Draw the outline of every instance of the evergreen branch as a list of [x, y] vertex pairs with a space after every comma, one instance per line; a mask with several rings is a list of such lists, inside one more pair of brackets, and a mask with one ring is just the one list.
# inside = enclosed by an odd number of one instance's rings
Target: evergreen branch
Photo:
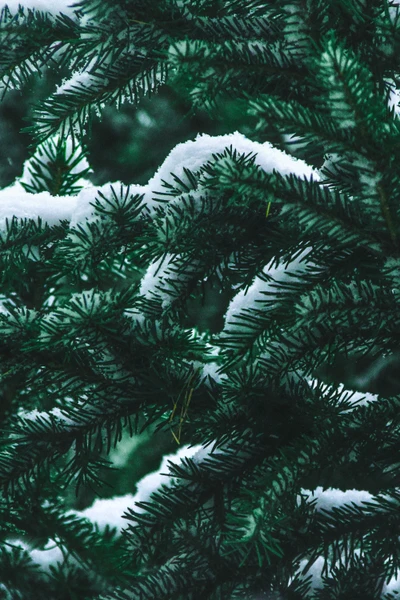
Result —
[[353, 142], [350, 130], [338, 127], [334, 119], [324, 112], [325, 110], [319, 111], [306, 107], [298, 101], [284, 101], [279, 98], [263, 94], [256, 99], [249, 97], [248, 114], [257, 118], [256, 132], [261, 132], [268, 126], [279, 120], [280, 128], [283, 133], [300, 135], [310, 147], [314, 145], [322, 145], [325, 152], [341, 152]]
[[55, 21], [47, 14], [35, 11], [28, 11], [27, 15], [23, 14], [12, 17], [5, 7], [0, 14], [0, 75], [4, 89], [4, 93], [11, 88], [19, 88], [28, 82], [31, 77], [39, 71], [43, 66], [54, 63], [60, 67], [66, 62], [68, 53], [72, 51], [72, 46], [79, 38], [79, 27], [68, 17], [60, 18]]
[[194, 31], [190, 32], [192, 37], [199, 37], [200, 32], [205, 40], [211, 40], [214, 42], [219, 42], [225, 38], [226, 40], [239, 39], [243, 40], [259, 38], [272, 41], [279, 37], [279, 27], [276, 20], [263, 15], [249, 19], [243, 19], [238, 15], [234, 14], [228, 17], [223, 15], [217, 18], [208, 18], [199, 16], [198, 18], [193, 20], [194, 27]]
[[393, 135], [397, 129], [396, 123], [388, 117], [388, 113], [386, 107], [374, 89], [374, 83], [370, 71], [359, 61], [358, 57], [337, 41], [333, 33], [326, 42], [319, 66], [318, 78], [321, 86], [326, 90], [328, 99], [325, 103], [339, 128], [348, 128], [361, 133], [364, 144], [374, 145], [391, 134]]
[[77, 127], [81, 135], [93, 109], [100, 110], [105, 103], [116, 103], [118, 107], [126, 100], [136, 104], [143, 96], [149, 95], [165, 82], [167, 75], [164, 65], [153, 60], [143, 62], [135, 57], [126, 57], [105, 71], [93, 71], [88, 74], [91, 80], [90, 86], [82, 82], [76, 85], [72, 85], [70, 90], [54, 95], [44, 102], [42, 106], [35, 111], [35, 128], [27, 128], [36, 138], [37, 142], [42, 142], [51, 135], [58, 133], [63, 137], [74, 133]]

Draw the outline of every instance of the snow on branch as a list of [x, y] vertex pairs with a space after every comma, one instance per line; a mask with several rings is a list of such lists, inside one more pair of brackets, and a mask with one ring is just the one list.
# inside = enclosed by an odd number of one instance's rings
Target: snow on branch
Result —
[[[143, 194], [143, 204], [151, 215], [158, 206], [165, 205], [163, 192], [166, 188], [163, 182], [175, 183], [172, 174], [189, 184], [185, 169], [196, 172], [217, 153], [221, 153], [227, 148], [231, 146], [240, 153], [247, 154], [251, 153], [256, 154], [255, 163], [268, 173], [276, 169], [282, 174], [294, 174], [301, 177], [312, 177], [316, 180], [320, 179], [318, 173], [303, 161], [295, 158], [275, 148], [268, 142], [262, 144], [248, 139], [241, 133], [237, 132], [231, 134], [218, 136], [200, 135], [193, 141], [187, 141], [176, 146], [146, 185], [137, 185], [131, 186], [134, 193]], [[52, 196], [47, 192], [32, 194], [25, 191], [18, 180], [12, 185], [0, 191], [0, 229], [5, 229], [5, 221], [14, 217], [32, 219], [41, 218], [43, 222], [53, 225], [63, 220], [69, 220], [73, 226], [96, 217], [94, 206], [95, 200], [99, 200], [98, 191], [106, 194], [112, 185], [117, 186], [123, 184], [106, 184], [99, 188], [88, 184], [76, 197], [62, 196]], [[180, 198], [171, 198], [168, 202], [179, 202]]]
[[334, 508], [338, 508], [344, 505], [353, 503], [359, 505], [365, 502], [370, 502], [374, 499], [373, 495], [366, 491], [353, 489], [344, 491], [337, 489], [330, 488], [325, 490], [320, 486], [311, 492], [310, 490], [302, 490], [302, 494], [306, 494], [308, 496], [307, 500], [311, 503], [315, 499], [315, 510], [318, 511], [323, 510], [328, 511]]
[[277, 267], [275, 258], [270, 261], [263, 269], [263, 273], [267, 278], [267, 280], [257, 276], [250, 287], [246, 291], [242, 290], [237, 293], [231, 301], [225, 316], [225, 321], [224, 332], [229, 324], [229, 331], [243, 330], [243, 324], [238, 322], [237, 319], [247, 308], [256, 306], [260, 302], [266, 299], [267, 295], [269, 300], [273, 297], [278, 300], [279, 294], [279, 286], [286, 282], [294, 283], [296, 281], [300, 280], [304, 272], [309, 267], [313, 265], [306, 258], [313, 248], [309, 247], [304, 250], [288, 264], [280, 263]]
[[35, 10], [50, 13], [54, 15], [63, 14], [71, 18], [75, 18], [75, 10], [73, 6], [74, 2], [71, 0], [7, 0], [6, 2], [0, 3], [0, 9], [7, 6], [11, 13], [14, 14], [18, 12], [19, 7], [22, 7], [26, 9]]
[[[189, 189], [193, 189], [194, 181], [189, 179], [188, 172], [195, 174], [208, 162], [212, 161], [217, 154], [222, 154], [228, 147], [243, 155], [253, 155], [255, 164], [268, 173], [276, 170], [285, 175], [293, 174], [300, 177], [319, 179], [319, 174], [303, 161], [275, 148], [269, 143], [260, 143], [252, 141], [239, 132], [213, 137], [206, 134], [198, 135], [196, 139], [187, 141], [176, 146], [146, 185], [131, 185], [128, 192], [142, 196], [142, 208], [151, 217], [165, 215], [165, 219], [169, 218], [169, 207], [183, 202], [182, 195], [169, 195], [167, 191], [176, 186], [177, 179]], [[20, 219], [40, 219], [49, 225], [56, 225], [63, 220], [69, 221], [72, 230], [94, 220], [98, 220], [100, 215], [96, 211], [96, 204], [101, 206], [107, 197], [114, 192], [123, 194], [123, 183], [108, 183], [99, 188], [89, 183], [75, 196], [52, 196], [48, 191], [34, 194], [27, 192], [22, 185], [29, 172], [26, 166], [23, 179], [0, 191], [0, 231], [6, 229], [7, 223], [14, 216]], [[184, 257], [163, 253], [163, 255], [155, 258], [142, 279], [140, 294], [147, 300], [160, 299], [162, 308], [166, 310], [175, 297], [179, 296], [180, 288], [192, 274], [196, 267], [194, 262], [189, 270]], [[273, 276], [275, 283], [271, 280], [267, 282], [258, 278], [245, 296], [241, 291], [232, 302], [225, 319], [226, 323], [247, 304], [252, 295], [264, 295], [267, 290], [271, 293], [275, 285], [289, 278], [291, 283], [307, 268], [306, 250], [289, 265], [276, 267], [271, 264], [264, 269], [266, 277]], [[202, 192], [199, 188], [191, 193], [195, 202], [200, 199]], [[216, 365], [204, 374], [211, 375]], [[173, 218], [169, 225], [174, 226]], [[137, 319], [142, 320], [139, 313]]]
[[[153, 177], [144, 188], [146, 205], [151, 213], [162, 200], [158, 197], [165, 187], [164, 182], [173, 182], [172, 173], [184, 183], [191, 185], [185, 170], [189, 169], [193, 173], [198, 171], [217, 154], [232, 146], [240, 154], [255, 154], [255, 164], [268, 173], [276, 170], [285, 175], [293, 174], [298, 176], [310, 178], [312, 176], [314, 180], [319, 180], [319, 174], [302, 160], [295, 158], [272, 146], [269, 142], [261, 143], [250, 140], [238, 132], [219, 136], [211, 136], [207, 134], [199, 134], [194, 141], [188, 141], [175, 146]], [[178, 198], [170, 201], [175, 202], [180, 200]]]
[[77, 197], [73, 196], [60, 196], [54, 197], [48, 192], [42, 192], [35, 194], [28, 193], [18, 181], [12, 185], [4, 189], [0, 190], [0, 230], [6, 231], [6, 222], [11, 222], [13, 217], [20, 219], [31, 219], [36, 220], [40, 218], [43, 222], [51, 226], [57, 225], [64, 220], [71, 220], [77, 205]]
[[137, 491], [135, 495], [129, 494], [128, 495], [105, 499], [98, 499], [89, 507], [81, 511], [72, 511], [69, 513], [80, 517], [84, 517], [97, 524], [99, 528], [114, 527], [119, 531], [128, 525], [127, 520], [123, 517], [123, 513], [129, 508], [133, 509], [137, 512], [144, 512], [141, 508], [135, 505], [138, 502], [144, 502], [149, 500], [153, 492], [157, 491], [162, 484], [167, 485], [171, 480], [166, 473], [168, 470], [168, 462], [179, 463], [183, 457], [190, 458], [200, 451], [201, 446], [197, 446], [191, 447], [185, 446], [179, 449], [177, 453], [164, 456], [160, 467], [158, 470], [147, 475], [137, 483]]

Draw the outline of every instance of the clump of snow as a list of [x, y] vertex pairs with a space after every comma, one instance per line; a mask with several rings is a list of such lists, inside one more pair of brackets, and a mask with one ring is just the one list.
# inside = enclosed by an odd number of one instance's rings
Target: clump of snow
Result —
[[[140, 502], [149, 500], [152, 492], [157, 490], [162, 484], [168, 485], [172, 478], [167, 475], [168, 469], [168, 463], [171, 462], [175, 464], [179, 464], [183, 458], [193, 458], [198, 453], [202, 446], [198, 445], [192, 447], [184, 446], [177, 451], [176, 453], [164, 456], [159, 470], [148, 475], [138, 482], [137, 487], [137, 492], [135, 496], [135, 502], [141, 501]], [[138, 511], [139, 507], [134, 509]]]
[[77, 89], [84, 87], [94, 89], [92, 88], [97, 88], [106, 83], [104, 79], [102, 80], [98, 77], [92, 74], [87, 71], [76, 71], [70, 78], [63, 81], [61, 85], [57, 86], [56, 90], [56, 94], [63, 94], [73, 92]]
[[40, 218], [49, 225], [57, 225], [63, 220], [71, 220], [77, 205], [77, 196], [59, 196], [55, 197], [51, 196], [49, 192], [42, 192], [35, 194], [27, 193], [19, 182], [17, 182], [10, 186], [0, 190], [0, 230], [6, 230], [6, 220], [11, 222], [13, 215], [19, 219], [36, 219]]
[[78, 425], [75, 421], [66, 415], [66, 413], [61, 409], [56, 407], [47, 412], [45, 411], [40, 411], [36, 408], [31, 411], [25, 411], [24, 409], [20, 408], [17, 413], [19, 417], [28, 420], [33, 421], [41, 419], [55, 418], [56, 421], [62, 422], [68, 425]]
[[376, 394], [357, 392], [350, 391], [346, 390], [349, 395], [350, 396], [346, 396], [346, 401], [352, 402], [352, 407], [355, 408], [361, 406], [365, 406], [377, 401], [380, 397]]
[[154, 293], [155, 284], [164, 278], [165, 273], [171, 276], [171, 271], [167, 268], [169, 268], [173, 260], [173, 256], [167, 253], [166, 255], [157, 260], [150, 264], [144, 276], [141, 281], [140, 292], [141, 295], [146, 296]]
[[221, 382], [228, 377], [224, 374], [217, 373], [221, 366], [215, 362], [211, 362], [205, 364], [202, 368], [202, 375], [205, 379], [205, 383], [208, 384], [209, 382], [208, 378], [210, 377], [212, 379], [217, 383], [221, 383]]
[[392, 108], [394, 107], [395, 113], [400, 116], [400, 89], [395, 88], [391, 90], [391, 92], [389, 100], [389, 107]]
[[330, 488], [325, 490], [320, 486], [313, 491], [302, 489], [302, 495], [306, 495], [308, 496], [307, 500], [310, 502], [316, 499], [315, 508], [316, 511], [324, 510], [328, 511], [334, 508], [338, 508], [346, 504], [354, 503], [359, 505], [365, 502], [371, 502], [375, 496], [366, 491], [353, 489], [344, 491], [337, 489]]
[[29, 554], [32, 561], [41, 567], [44, 571], [50, 571], [51, 567], [55, 567], [59, 564], [64, 564], [65, 558], [61, 550], [53, 540], [49, 539], [43, 550], [36, 549], [32, 549], [28, 544], [21, 540], [6, 540], [7, 545], [14, 546], [23, 549]]
[[[338, 384], [337, 391], [340, 396], [340, 402], [352, 403], [350, 409], [353, 409], [362, 406], [368, 405], [379, 400], [379, 395], [366, 392], [361, 392], [345, 389], [344, 384]], [[320, 381], [316, 379], [306, 381], [312, 390], [319, 387], [323, 395], [328, 394], [336, 388], [328, 384], [321, 385]]]
[[319, 181], [319, 175], [306, 163], [272, 146], [269, 142], [261, 143], [252, 141], [237, 131], [233, 133], [219, 136], [211, 136], [207, 134], [199, 134], [194, 141], [186, 141], [175, 146], [158, 170], [145, 187], [145, 203], [149, 210], [155, 209], [159, 201], [155, 200], [153, 195], [158, 192], [162, 192], [164, 188], [163, 181], [168, 181], [172, 173], [185, 183], [190, 184], [184, 169], [188, 169], [193, 172], [197, 171], [206, 163], [212, 159], [214, 154], [221, 153], [227, 148], [231, 146], [240, 154], [256, 154], [255, 163], [265, 171], [269, 173], [275, 169], [284, 175], [294, 174], [301, 177], [312, 177]]
[[77, 516], [84, 517], [95, 523], [102, 529], [107, 526], [116, 528], [120, 531], [126, 525], [126, 521], [122, 516], [128, 507], [134, 507], [135, 497], [131, 494], [128, 494], [108, 499], [96, 499], [93, 505], [81, 511], [71, 511]]
[[[81, 190], [76, 198], [76, 205], [70, 219], [70, 225], [72, 228], [87, 221], [93, 220], [96, 216], [94, 205], [95, 205], [97, 199], [101, 202], [100, 193], [107, 197], [111, 195], [113, 189], [117, 196], [124, 195], [123, 189], [125, 186], [120, 182], [114, 182], [112, 183], [107, 183], [99, 187], [88, 184]], [[129, 189], [132, 194], [142, 194], [142, 186], [138, 185], [130, 185]]]
[[50, 13], [54, 15], [63, 14], [71, 18], [76, 16], [75, 12], [76, 10], [73, 6], [75, 0], [8, 0], [0, 4], [0, 9], [7, 6], [12, 14], [18, 13], [19, 5], [27, 9], [41, 11]]
[[321, 555], [312, 564], [306, 573], [302, 575], [302, 572], [308, 563], [308, 559], [303, 559], [300, 563], [297, 573], [299, 574], [301, 580], [311, 576], [311, 590], [315, 590], [323, 587], [322, 573], [325, 563], [324, 559]]
[[400, 595], [400, 572], [399, 572], [390, 579], [388, 583], [384, 583], [382, 590], [382, 594], [386, 594], [390, 593], [396, 595]]
[[258, 276], [254, 280], [252, 284], [247, 291], [243, 290], [239, 291], [231, 301], [225, 315], [225, 320], [224, 331], [229, 324], [230, 331], [242, 330], [244, 326], [237, 321], [238, 316], [249, 307], [255, 307], [259, 303], [268, 299], [268, 301], [274, 298], [279, 299], [279, 293], [276, 289], [285, 282], [293, 283], [301, 279], [302, 275], [313, 263], [306, 260], [307, 255], [311, 252], [312, 248], [310, 247], [304, 250], [295, 258], [290, 263], [285, 265], [282, 263], [278, 266], [274, 266], [275, 260], [274, 258], [263, 268], [263, 274], [267, 276], [268, 282]]
[[179, 296], [179, 288], [185, 285], [188, 278], [189, 280], [197, 265], [197, 261], [192, 261], [190, 265], [186, 265], [184, 272], [177, 273], [180, 259], [178, 255], [166, 254], [150, 264], [141, 282], [140, 290], [140, 294], [146, 298], [153, 299], [160, 298], [162, 301], [162, 307], [167, 308], [175, 297]]
[[43, 570], [50, 571], [50, 567], [54, 567], [58, 564], [64, 564], [65, 558], [61, 550], [53, 540], [49, 539], [44, 549], [42, 550], [34, 549], [29, 551], [32, 560], [42, 568]]
[[127, 526], [127, 520], [123, 518], [123, 514], [129, 507], [136, 512], [143, 512], [142, 508], [136, 505], [137, 502], [141, 502], [148, 501], [152, 493], [158, 490], [162, 484], [169, 485], [172, 479], [166, 473], [168, 470], [168, 462], [179, 463], [184, 456], [189, 458], [196, 454], [201, 446], [195, 446], [191, 448], [185, 446], [179, 449], [177, 453], [164, 456], [159, 470], [147, 475], [137, 483], [137, 491], [135, 495], [129, 494], [108, 499], [97, 499], [92, 506], [81, 511], [69, 511], [74, 515], [87, 518], [91, 521], [95, 523], [101, 528], [108, 526], [117, 528], [119, 531]]
[[[82, 87], [87, 88], [95, 89], [106, 86], [109, 83], [107, 78], [96, 76], [95, 71], [98, 64], [97, 56], [95, 56], [83, 70], [75, 71], [70, 78], [65, 79], [59, 87], [57, 85], [56, 94], [67, 94]], [[111, 54], [102, 61], [103, 67], [110, 62]]]
[[[218, 450], [213, 451], [214, 446], [212, 443], [206, 446], [208, 447], [200, 446], [196, 446], [197, 449], [192, 458], [195, 463], [199, 465], [207, 459], [211, 457], [229, 453], [229, 448], [225, 447], [226, 448], [218, 448]], [[235, 447], [235, 456], [242, 456], [244, 457], [249, 455], [244, 451], [238, 451]]]
[[[165, 199], [156, 198], [164, 188], [163, 181], [171, 180], [171, 172], [188, 184], [184, 169], [186, 168], [194, 172], [198, 171], [205, 163], [211, 160], [214, 154], [223, 152], [226, 148], [231, 146], [242, 154], [256, 153], [255, 163], [268, 173], [275, 169], [284, 174], [292, 174], [319, 179], [318, 173], [303, 161], [295, 158], [275, 148], [269, 143], [262, 144], [250, 140], [238, 132], [231, 134], [218, 136], [200, 135], [193, 141], [188, 141], [177, 145], [170, 153], [148, 184], [131, 186], [133, 193], [144, 195], [143, 203], [149, 212], [153, 212]], [[35, 219], [39, 217], [50, 225], [57, 224], [61, 220], [69, 220], [71, 227], [95, 217], [93, 205], [100, 191], [106, 195], [112, 186], [118, 190], [119, 183], [108, 183], [99, 188], [89, 184], [75, 197], [65, 196], [52, 197], [48, 192], [33, 194], [27, 193], [18, 181], [11, 186], [0, 191], [0, 229], [5, 229], [5, 220], [14, 217]], [[180, 198], [173, 198], [168, 202], [179, 202]]]
[[4, 304], [7, 302], [8, 303], [14, 307], [16, 306], [14, 300], [11, 299], [2, 294], [0, 294], [0, 314], [8, 315], [10, 314]]

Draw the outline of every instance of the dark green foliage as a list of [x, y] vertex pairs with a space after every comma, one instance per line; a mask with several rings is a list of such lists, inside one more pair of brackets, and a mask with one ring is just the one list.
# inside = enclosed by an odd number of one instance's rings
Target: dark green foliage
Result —
[[[3, 96], [19, 90], [33, 105], [26, 130], [33, 141], [19, 184], [1, 193], [0, 204], [17, 192], [34, 201], [37, 193], [60, 207], [71, 201], [73, 218], [47, 224], [46, 219], [12, 215], [0, 224], [0, 598], [232, 600], [302, 600], [392, 599], [387, 583], [397, 576], [400, 565], [399, 525], [399, 378], [400, 128], [398, 110], [390, 104], [400, 86], [400, 10], [385, 0], [80, 0], [73, 17], [4, 7], [0, 15], [0, 72]], [[251, 140], [270, 144], [285, 151], [274, 168], [261, 168], [256, 156], [275, 152], [271, 146], [247, 145], [255, 150], [242, 151], [230, 141], [193, 162], [193, 145], [184, 148], [174, 171], [143, 186], [178, 140], [204, 130], [222, 134], [237, 128]], [[122, 111], [133, 164], [123, 181], [94, 190], [87, 181], [116, 180], [111, 166], [93, 174], [88, 162], [101, 132]], [[119, 496], [139, 489], [136, 504], [130, 499], [124, 533], [99, 525], [85, 510], [96, 496]], [[158, 469], [157, 458], [182, 446], [202, 445], [200, 454], [169, 463], [169, 474], [151, 495], [136, 484], [149, 470]], [[362, 490], [368, 502], [340, 502], [321, 509], [313, 503], [309, 491]], [[131, 438], [138, 444], [149, 462], [134, 451], [122, 460], [117, 451]], [[299, 174], [294, 157], [307, 161], [312, 177]], [[104, 144], [104, 162], [115, 146]], [[159, 147], [147, 161], [152, 144]]]

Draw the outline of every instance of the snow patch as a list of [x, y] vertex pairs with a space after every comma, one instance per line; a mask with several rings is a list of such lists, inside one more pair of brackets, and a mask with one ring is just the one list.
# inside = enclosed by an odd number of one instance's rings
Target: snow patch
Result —
[[[156, 196], [164, 191], [163, 181], [169, 181], [172, 172], [184, 182], [189, 183], [184, 168], [196, 172], [217, 153], [221, 153], [230, 145], [240, 153], [247, 154], [256, 153], [255, 163], [268, 173], [275, 169], [284, 174], [292, 173], [298, 176], [312, 177], [319, 181], [319, 174], [303, 161], [293, 157], [267, 143], [263, 144], [249, 140], [240, 132], [218, 136], [198, 135], [196, 139], [179, 144], [173, 149], [155, 174], [145, 186], [139, 185], [130, 186], [133, 192], [144, 196], [143, 204], [151, 214], [165, 199]], [[47, 192], [32, 194], [25, 191], [18, 181], [12, 185], [0, 191], [0, 229], [5, 229], [6, 220], [15, 216], [19, 218], [34, 219], [40, 218], [51, 226], [57, 224], [62, 220], [69, 220], [71, 227], [95, 217], [95, 212], [92, 205], [100, 192], [107, 194], [112, 186], [118, 191], [119, 182], [106, 184], [98, 188], [90, 184], [80, 191], [79, 196], [52, 196]], [[180, 201], [180, 197], [169, 199], [170, 203]], [[67, 90], [65, 85], [58, 92]], [[24, 175], [28, 172], [24, 168]]]
[[353, 489], [344, 491], [337, 489], [330, 488], [325, 490], [320, 486], [313, 491], [302, 489], [302, 494], [308, 496], [307, 500], [310, 502], [316, 499], [315, 510], [318, 511], [324, 510], [328, 511], [334, 508], [338, 508], [346, 504], [354, 503], [355, 504], [360, 505], [364, 502], [371, 502], [375, 496], [366, 491]]
[[293, 283], [299, 280], [304, 272], [311, 263], [306, 260], [307, 255], [311, 252], [312, 248], [305, 248], [296, 258], [286, 265], [282, 262], [279, 266], [273, 266], [276, 261], [273, 259], [264, 267], [263, 272], [270, 280], [266, 281], [257, 276], [247, 291], [243, 290], [239, 291], [231, 301], [226, 312], [224, 330], [226, 330], [229, 324], [229, 331], [237, 331], [243, 329], [244, 325], [237, 321], [237, 317], [244, 311], [252, 307], [254, 308], [259, 303], [266, 300], [268, 294], [268, 300], [272, 300], [274, 297], [279, 298], [279, 293], [275, 291], [279, 286], [286, 282]]
[[35, 194], [27, 193], [19, 182], [16, 182], [12, 185], [0, 190], [0, 230], [5, 230], [7, 219], [10, 223], [13, 216], [19, 219], [32, 219], [36, 220], [39, 218], [50, 226], [59, 224], [63, 220], [71, 220], [76, 208], [77, 202], [77, 196], [53, 196], [48, 192], [42, 192]]
[[0, 5], [0, 9], [7, 6], [12, 14], [16, 14], [18, 11], [19, 5], [26, 9], [41, 11], [50, 13], [54, 15], [63, 14], [71, 18], [75, 18], [76, 16], [75, 10], [72, 6], [73, 2], [69, 0], [8, 0]]
[[123, 517], [123, 513], [130, 508], [139, 513], [145, 511], [140, 507], [136, 506], [136, 502], [143, 502], [149, 500], [153, 492], [157, 491], [162, 484], [170, 485], [172, 479], [166, 473], [168, 470], [168, 462], [179, 463], [183, 457], [191, 458], [202, 446], [195, 446], [191, 448], [185, 446], [179, 449], [177, 453], [164, 456], [159, 470], [147, 475], [137, 483], [137, 491], [135, 495], [129, 494], [108, 499], [97, 499], [92, 506], [87, 508], [82, 511], [70, 511], [70, 513], [80, 517], [84, 517], [97, 524], [101, 529], [107, 526], [117, 528], [119, 532], [128, 525], [128, 521]]

